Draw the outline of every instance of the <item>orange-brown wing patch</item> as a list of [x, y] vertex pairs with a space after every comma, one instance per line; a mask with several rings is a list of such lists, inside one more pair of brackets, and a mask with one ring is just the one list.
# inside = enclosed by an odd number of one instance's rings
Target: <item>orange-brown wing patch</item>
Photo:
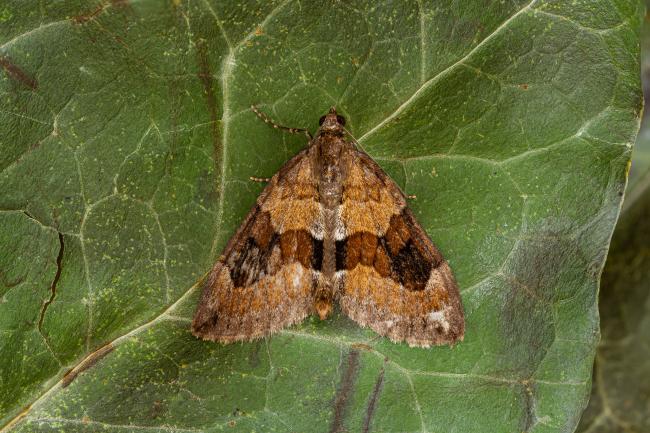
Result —
[[[225, 343], [262, 337], [291, 324], [299, 322], [309, 313], [313, 303], [313, 289], [318, 277], [322, 261], [323, 240], [313, 237], [311, 228], [318, 225], [313, 219], [323, 218], [314, 209], [313, 204], [317, 198], [313, 193], [316, 189], [305, 176], [310, 171], [308, 153], [304, 151], [291, 160], [273, 177], [242, 225], [227, 245], [225, 250], [203, 283], [203, 292], [192, 325], [192, 331], [196, 336]], [[298, 185], [298, 193], [291, 194], [294, 185]], [[296, 222], [296, 214], [304, 219]]]

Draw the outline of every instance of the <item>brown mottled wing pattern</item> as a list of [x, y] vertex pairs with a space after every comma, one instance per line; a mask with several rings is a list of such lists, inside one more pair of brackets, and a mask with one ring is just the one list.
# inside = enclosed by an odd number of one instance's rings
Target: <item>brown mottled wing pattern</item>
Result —
[[299, 322], [308, 314], [313, 303], [313, 290], [321, 266], [323, 241], [311, 235], [322, 233], [322, 214], [318, 201], [318, 191], [311, 158], [308, 149], [295, 156], [272, 178], [243, 223], [227, 245], [224, 252], [203, 282], [203, 292], [192, 325], [193, 334], [202, 338], [226, 343], [262, 337], [289, 325]]
[[425, 347], [453, 343], [462, 339], [464, 334], [464, 317], [458, 287], [447, 263], [407, 207], [405, 197], [398, 187], [367, 154], [356, 150], [349, 150], [340, 162], [345, 165], [342, 202], [338, 213], [336, 251], [339, 300], [342, 310], [355, 321], [394, 341], [406, 341], [409, 345]]

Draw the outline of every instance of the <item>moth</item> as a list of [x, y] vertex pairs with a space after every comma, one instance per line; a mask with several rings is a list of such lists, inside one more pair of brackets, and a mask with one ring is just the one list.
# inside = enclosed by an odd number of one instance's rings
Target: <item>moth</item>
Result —
[[[395, 342], [405, 342], [411, 346], [428, 347], [432, 345], [452, 344], [464, 338], [464, 315], [458, 287], [449, 265], [407, 207], [407, 197], [371, 157], [346, 138], [345, 119], [332, 108], [319, 121], [319, 128], [307, 147], [287, 162], [270, 180], [253, 207], [202, 283], [202, 294], [192, 324], [192, 334], [203, 339], [227, 343], [260, 338], [302, 321], [307, 315], [315, 313], [323, 320], [331, 314], [335, 303], [352, 320]], [[275, 126], [300, 133], [306, 130]], [[252, 107], [268, 123], [272, 122]]]

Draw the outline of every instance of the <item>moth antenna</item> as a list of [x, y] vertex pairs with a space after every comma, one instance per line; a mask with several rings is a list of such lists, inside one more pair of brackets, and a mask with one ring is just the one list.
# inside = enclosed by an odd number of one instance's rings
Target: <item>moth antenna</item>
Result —
[[251, 110], [262, 120], [269, 125], [276, 129], [280, 129], [294, 134], [304, 133], [310, 141], [313, 140], [313, 136], [307, 129], [301, 128], [296, 128], [280, 125], [276, 123], [264, 113], [259, 110], [255, 105], [251, 105]]

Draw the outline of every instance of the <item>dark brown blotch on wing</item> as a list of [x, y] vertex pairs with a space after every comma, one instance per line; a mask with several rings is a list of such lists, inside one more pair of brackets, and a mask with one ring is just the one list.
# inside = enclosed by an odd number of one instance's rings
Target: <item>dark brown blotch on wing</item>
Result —
[[247, 287], [255, 283], [264, 277], [276, 274], [283, 265], [297, 261], [307, 269], [321, 270], [323, 257], [323, 241], [313, 238], [307, 230], [290, 230], [280, 235], [264, 224], [269, 221], [267, 212], [263, 212], [254, 222], [250, 235], [246, 239], [241, 247], [233, 252], [226, 262], [229, 270], [231, 279], [235, 287]]
[[336, 241], [337, 270], [346, 269], [352, 269], [360, 263], [366, 266], [372, 266], [374, 262], [377, 246], [378, 239], [376, 235], [366, 232], [358, 232], [341, 241]]
[[351, 270], [360, 264], [373, 267], [383, 277], [389, 277], [398, 282], [408, 290], [416, 291], [425, 289], [432, 269], [439, 266], [440, 258], [436, 256], [433, 245], [424, 245], [430, 242], [424, 233], [419, 233], [417, 227], [409, 225], [409, 220], [402, 215], [393, 215], [390, 225], [385, 235], [380, 237], [368, 232], [361, 232], [355, 233], [343, 240], [336, 242], [336, 258], [337, 270]]
[[253, 212], [253, 217], [249, 223], [249, 230], [244, 232], [247, 236], [240, 240], [240, 244], [233, 249], [225, 261], [234, 287], [246, 287], [257, 282], [266, 275], [274, 274], [279, 268], [279, 263], [272, 259], [273, 253], [277, 246], [280, 238], [271, 225], [269, 212], [263, 212], [258, 205]]
[[269, 238], [263, 237], [264, 245], [259, 245], [255, 236], [247, 237], [243, 244], [238, 250], [234, 250], [230, 257], [226, 261], [230, 272], [230, 277], [235, 287], [247, 287], [256, 282], [264, 276], [277, 272], [276, 266], [271, 259], [273, 251], [279, 240], [279, 236], [274, 233]]
[[397, 255], [391, 257], [391, 277], [402, 284], [408, 290], [417, 291], [425, 289], [433, 264], [430, 258], [424, 257], [416, 244], [410, 239]]
[[285, 263], [290, 263], [294, 261], [300, 262], [303, 267], [320, 271], [322, 267], [323, 249], [323, 241], [316, 239], [306, 230], [290, 230], [280, 235], [280, 244], [282, 260]]

